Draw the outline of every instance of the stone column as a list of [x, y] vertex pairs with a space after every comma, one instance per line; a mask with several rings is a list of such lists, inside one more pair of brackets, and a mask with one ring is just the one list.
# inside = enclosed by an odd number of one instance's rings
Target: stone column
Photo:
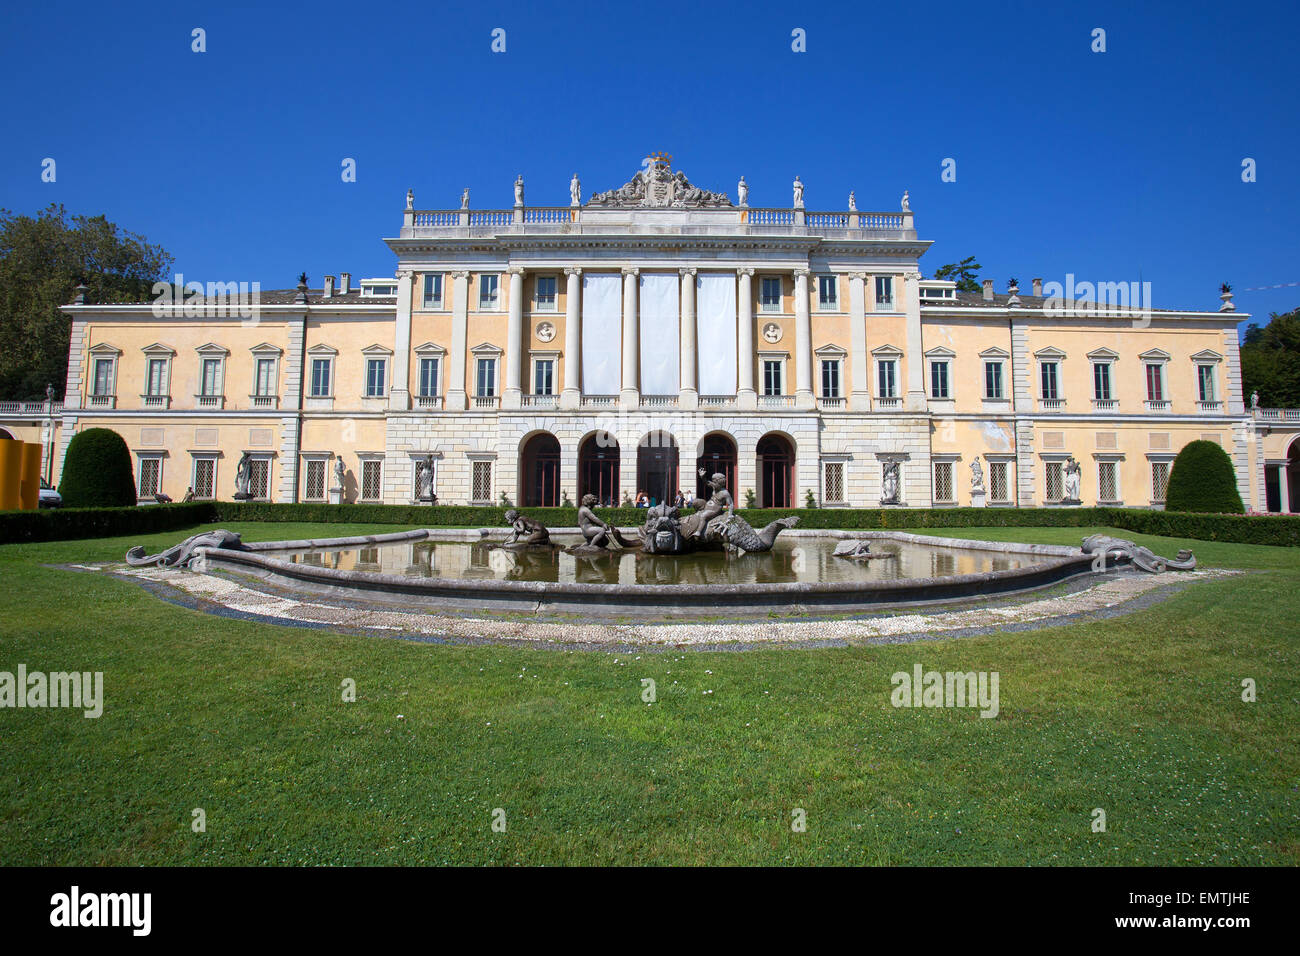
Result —
[[564, 270], [567, 278], [564, 356], [564, 383], [559, 406], [564, 409], [577, 409], [581, 402], [581, 268], [569, 267]]
[[811, 326], [809, 292], [809, 270], [799, 268], [795, 273], [795, 306], [796, 328], [795, 359], [796, 369], [796, 408], [810, 410], [815, 408], [815, 400], [813, 390], [811, 343]]
[[849, 405], [850, 411], [870, 411], [870, 367], [867, 344], [865, 308], [865, 273], [856, 272], [849, 275], [850, 333], [850, 365], [851, 387]]
[[522, 367], [524, 363], [523, 347], [524, 271], [521, 267], [508, 267], [509, 283], [509, 293], [507, 339], [504, 356], [504, 377], [502, 399], [502, 408], [522, 408]]
[[622, 358], [621, 405], [626, 408], [635, 408], [639, 406], [639, 373], [638, 362], [639, 334], [638, 267], [622, 267], [624, 286], [622, 328]]
[[738, 270], [739, 286], [738, 290], [737, 329], [738, 380], [737, 407], [741, 410], [757, 410], [757, 397], [754, 382], [755, 355], [754, 348], [754, 326], [752, 280], [755, 270], [751, 268], [742, 268]]
[[1290, 501], [1289, 478], [1288, 471], [1289, 467], [1286, 463], [1278, 466], [1279, 477], [1278, 484], [1280, 500], [1280, 513], [1285, 514], [1291, 514]]
[[410, 346], [413, 280], [413, 273], [409, 270], [401, 270], [398, 274], [398, 294], [395, 330], [392, 384], [389, 396], [389, 409], [404, 411], [410, 408], [409, 376], [410, 368]]
[[469, 287], [467, 271], [456, 271], [451, 273], [453, 281], [452, 286], [453, 314], [452, 340], [449, 358], [448, 379], [448, 389], [446, 397], [446, 408], [450, 410], [463, 410], [467, 407], [466, 378], [468, 306]]
[[698, 409], [698, 355], [696, 309], [696, 268], [679, 269], [681, 288], [681, 324], [679, 409]]
[[904, 275], [904, 297], [906, 312], [906, 342], [907, 386], [906, 410], [924, 412], [927, 406], [924, 371], [924, 360], [919, 298], [919, 271]]

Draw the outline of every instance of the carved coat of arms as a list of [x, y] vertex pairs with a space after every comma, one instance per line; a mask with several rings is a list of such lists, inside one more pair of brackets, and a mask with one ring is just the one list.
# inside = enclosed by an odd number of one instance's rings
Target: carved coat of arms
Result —
[[627, 183], [618, 189], [597, 193], [590, 198], [588, 205], [600, 207], [693, 208], [731, 208], [733, 204], [725, 193], [718, 193], [700, 189], [691, 184], [682, 171], [674, 172], [667, 161], [653, 158]]

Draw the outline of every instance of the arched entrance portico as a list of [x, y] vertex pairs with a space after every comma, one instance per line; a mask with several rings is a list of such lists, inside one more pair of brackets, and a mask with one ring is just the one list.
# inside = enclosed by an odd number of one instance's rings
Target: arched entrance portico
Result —
[[617, 441], [610, 433], [598, 432], [587, 437], [581, 444], [578, 459], [578, 502], [587, 494], [595, 495], [598, 505], [609, 507], [619, 505], [619, 487], [620, 449]]
[[637, 492], [644, 491], [654, 504], [666, 499], [670, 501], [674, 499], [679, 489], [679, 454], [675, 439], [667, 431], [654, 431], [644, 436], [638, 446], [637, 455]]
[[793, 445], [785, 436], [775, 433], [768, 433], [758, 442], [756, 450], [756, 471], [759, 487], [757, 498], [758, 508], [794, 508], [794, 476], [795, 454]]
[[737, 467], [738, 457], [736, 443], [727, 432], [714, 432], [705, 436], [701, 442], [700, 453], [696, 461], [696, 473], [695, 496], [708, 501], [711, 492], [707, 485], [708, 478], [715, 473], [725, 474], [727, 481], [727, 488], [733, 499], [737, 501]]
[[555, 507], [560, 505], [560, 446], [557, 438], [549, 433], [543, 432], [531, 436], [521, 448], [519, 463], [519, 479], [518, 502], [525, 507]]

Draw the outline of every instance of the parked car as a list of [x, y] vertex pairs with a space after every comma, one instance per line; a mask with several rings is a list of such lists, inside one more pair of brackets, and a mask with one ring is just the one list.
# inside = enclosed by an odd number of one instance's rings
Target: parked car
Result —
[[40, 508], [56, 508], [62, 506], [62, 500], [61, 496], [46, 480], [42, 478], [40, 484], [38, 503]]

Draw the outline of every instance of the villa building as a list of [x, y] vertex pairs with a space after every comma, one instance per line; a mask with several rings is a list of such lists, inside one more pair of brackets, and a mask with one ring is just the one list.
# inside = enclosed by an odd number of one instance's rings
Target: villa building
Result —
[[57, 476], [69, 436], [84, 428], [105, 426], [123, 435], [134, 457], [139, 494], [231, 498], [242, 459], [253, 498], [282, 502], [331, 500], [341, 460], [343, 502], [413, 503], [418, 471], [431, 460], [433, 492], [441, 503], [556, 505], [592, 492], [603, 504], [702, 488], [702, 476], [723, 472], [739, 505], [835, 507], [1052, 506], [1083, 503], [1161, 507], [1171, 462], [1189, 440], [1219, 442], [1235, 463], [1242, 498], [1252, 510], [1294, 510], [1300, 414], [1246, 409], [1241, 392], [1237, 323], [1229, 293], [1214, 312], [1158, 310], [1129, 299], [1102, 308], [1042, 289], [960, 293], [952, 282], [922, 279], [918, 261], [932, 243], [919, 238], [906, 194], [900, 211], [806, 210], [799, 180], [789, 208], [751, 207], [743, 179], [737, 201], [694, 186], [663, 157], [652, 157], [628, 184], [583, 200], [575, 176], [569, 206], [528, 207], [518, 180], [511, 209], [474, 209], [416, 210], [410, 193], [397, 237], [385, 240], [397, 258], [395, 279], [324, 278], [322, 288], [267, 292], [242, 316], [222, 294], [163, 304], [71, 304], [72, 341], [64, 402], [0, 404], [0, 428], [48, 447], [47, 474]]

